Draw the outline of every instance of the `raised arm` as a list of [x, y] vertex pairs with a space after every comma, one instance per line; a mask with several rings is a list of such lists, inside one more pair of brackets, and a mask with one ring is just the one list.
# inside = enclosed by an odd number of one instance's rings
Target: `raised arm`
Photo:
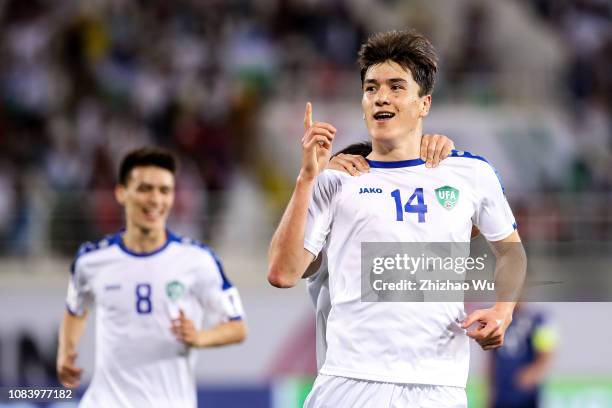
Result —
[[312, 123], [312, 105], [308, 103], [305, 110], [304, 123], [305, 132], [302, 141], [302, 162], [300, 172], [291, 198], [271, 241], [268, 254], [269, 267], [268, 274], [268, 280], [274, 287], [285, 288], [295, 286], [315, 256], [304, 248], [304, 240], [308, 210], [313, 188], [317, 177], [327, 164], [331, 155], [332, 142], [337, 131], [331, 124], [320, 122]]
[[59, 333], [59, 339], [57, 355], [57, 372], [60, 383], [66, 387], [73, 388], [79, 386], [82, 370], [75, 365], [77, 355], [77, 348], [84, 332], [86, 326], [87, 314], [81, 316], [70, 314], [67, 310], [63, 317]]

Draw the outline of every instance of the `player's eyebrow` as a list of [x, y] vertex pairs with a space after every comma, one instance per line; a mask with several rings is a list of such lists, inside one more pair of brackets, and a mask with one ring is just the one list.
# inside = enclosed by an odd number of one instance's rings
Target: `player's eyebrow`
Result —
[[156, 188], [163, 189], [172, 189], [174, 185], [162, 183], [160, 184], [156, 184], [148, 182], [140, 182], [142, 183], [138, 184], [138, 188], [143, 188], [152, 189]]
[[[405, 79], [401, 78], [390, 78], [383, 82], [391, 83], [389, 84], [398, 83], [407, 83], [407, 81]], [[367, 84], [372, 84], [377, 85], [379, 84], [378, 80], [374, 79], [365, 79], [364, 81], [364, 85]]]

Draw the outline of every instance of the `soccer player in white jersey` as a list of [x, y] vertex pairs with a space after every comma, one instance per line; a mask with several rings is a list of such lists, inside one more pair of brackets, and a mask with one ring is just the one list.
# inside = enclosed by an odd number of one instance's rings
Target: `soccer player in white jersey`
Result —
[[[436, 168], [428, 168], [419, 156], [423, 122], [429, 111], [437, 64], [435, 52], [427, 39], [413, 30], [376, 34], [361, 47], [359, 58], [363, 88], [362, 109], [374, 149], [368, 157], [370, 172], [357, 177], [333, 170], [323, 171], [329, 160], [336, 129], [330, 123], [312, 122], [312, 106], [307, 104], [304, 121], [305, 133], [302, 139], [302, 164], [292, 197], [270, 244], [268, 281], [276, 287], [293, 287], [325, 246], [327, 256], [331, 309], [327, 323], [327, 351], [325, 361], [304, 407], [467, 407], [465, 389], [469, 365], [469, 338], [474, 338], [485, 351], [503, 345], [503, 335], [511, 321], [516, 296], [524, 277], [526, 261], [514, 219], [494, 170], [485, 159], [465, 152], [455, 152]], [[478, 310], [466, 316], [462, 305], [455, 302], [390, 302], [361, 303], [361, 244], [365, 242], [469, 242], [473, 224], [492, 245], [497, 260], [496, 268], [510, 285], [505, 290], [515, 297], [501, 299], [490, 308]], [[449, 188], [460, 192], [459, 198], [446, 205], [436, 199], [435, 189]], [[476, 329], [465, 331], [477, 322]]]
[[[119, 181], [115, 191], [117, 200], [125, 209], [125, 229], [100, 241], [87, 243], [81, 246], [73, 263], [66, 302], [67, 309], [60, 328], [57, 367], [59, 380], [65, 387], [79, 386], [82, 369], [76, 366], [77, 349], [84, 330], [89, 309], [96, 305], [96, 349], [95, 368], [91, 382], [81, 402], [81, 407], [123, 407], [130, 408], [153, 407], [196, 407], [193, 348], [220, 346], [243, 341], [247, 333], [239, 294], [227, 278], [219, 260], [209, 248], [195, 241], [177, 236], [166, 229], [166, 222], [174, 201], [176, 162], [173, 156], [162, 148], [146, 147], [127, 153], [120, 166]], [[204, 315], [215, 316], [216, 325], [208, 329], [201, 328]]]
[[[327, 348], [326, 335], [327, 321], [331, 307], [329, 292], [329, 277], [325, 252], [320, 252], [321, 261], [317, 263], [312, 263], [304, 275], [306, 279], [306, 288], [315, 309], [315, 335], [317, 370], [321, 368], [324, 362]], [[370, 142], [362, 142], [349, 145], [332, 156], [327, 168], [344, 172], [356, 176], [369, 171], [369, 166], [365, 158], [372, 152], [372, 146]], [[454, 147], [454, 142], [445, 135], [433, 134], [424, 134], [421, 140], [421, 158], [435, 167], [450, 154]]]

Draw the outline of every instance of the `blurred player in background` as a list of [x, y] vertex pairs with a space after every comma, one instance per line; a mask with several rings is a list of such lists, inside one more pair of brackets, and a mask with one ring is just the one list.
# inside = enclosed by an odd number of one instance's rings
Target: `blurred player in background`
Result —
[[490, 408], [535, 408], [539, 406], [540, 391], [545, 379], [550, 372], [558, 339], [557, 331], [550, 323], [545, 313], [534, 308], [524, 303], [519, 303], [515, 309], [512, 323], [507, 331], [504, 346], [493, 351], [489, 357], [489, 371], [488, 375]]
[[[92, 381], [81, 402], [82, 407], [196, 407], [193, 348], [220, 346], [243, 341], [246, 335], [241, 302], [237, 291], [228, 280], [216, 255], [206, 246], [190, 239], [179, 237], [165, 228], [173, 203], [177, 164], [173, 155], [161, 149], [151, 147], [132, 151], [121, 161], [118, 184], [115, 191], [117, 201], [125, 208], [125, 230], [96, 242], [85, 243], [80, 248], [72, 266], [66, 302], [67, 306], [60, 329], [57, 366], [59, 380], [65, 387], [79, 386], [82, 369], [76, 366], [77, 348], [85, 328], [88, 311], [96, 305], [96, 360]], [[204, 314], [220, 316], [220, 324], [207, 330], [200, 328]]]
[[[307, 104], [304, 120], [305, 133], [302, 139], [302, 164], [294, 192], [270, 244], [268, 281], [276, 287], [293, 287], [325, 246], [328, 262], [331, 309], [327, 323], [327, 351], [325, 361], [305, 405], [309, 407], [435, 406], [440, 407], [467, 407], [465, 389], [469, 366], [469, 337], [473, 338], [486, 350], [499, 347], [511, 319], [515, 301], [498, 302], [491, 308], [478, 310], [466, 317], [462, 304], [446, 302], [412, 303], [361, 303], [361, 243], [369, 242], [469, 242], [472, 226], [476, 225], [492, 245], [497, 259], [496, 274], [510, 279], [506, 294], [516, 296], [524, 277], [525, 259], [515, 222], [494, 169], [484, 158], [464, 152], [455, 152], [437, 168], [427, 168], [419, 157], [423, 122], [429, 111], [437, 67], [435, 51], [427, 39], [414, 31], [379, 33], [369, 39], [360, 52], [364, 120], [372, 139], [373, 151], [367, 158], [371, 171], [357, 178], [334, 170], [323, 171], [329, 161], [336, 130], [330, 123], [312, 122], [312, 106]], [[435, 191], [441, 188], [460, 191], [460, 200], [444, 203], [436, 198]], [[466, 333], [465, 329], [477, 322], [479, 327]], [[373, 194], [360, 194], [373, 187]]]
[[[304, 275], [308, 293], [315, 309], [315, 334], [316, 348], [317, 370], [321, 368], [325, 359], [325, 354], [327, 349], [326, 334], [327, 321], [331, 307], [329, 291], [329, 275], [324, 251], [320, 252], [321, 261], [317, 269], [317, 263], [312, 263]], [[344, 172], [357, 176], [369, 170], [369, 164], [365, 158], [372, 152], [372, 144], [369, 142], [353, 143], [332, 156], [327, 168]], [[437, 167], [440, 161], [445, 159], [454, 148], [454, 142], [445, 135], [427, 134], [422, 136], [421, 147], [421, 158], [432, 167]]]

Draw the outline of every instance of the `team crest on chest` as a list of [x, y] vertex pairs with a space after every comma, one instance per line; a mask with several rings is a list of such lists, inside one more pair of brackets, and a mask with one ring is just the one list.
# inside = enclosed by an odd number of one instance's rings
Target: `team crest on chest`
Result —
[[185, 291], [185, 286], [180, 282], [175, 280], [168, 283], [167, 282], [166, 289], [166, 293], [168, 297], [172, 300], [176, 300], [183, 296], [183, 295]]
[[445, 209], [450, 210], [454, 208], [458, 200], [459, 196], [459, 190], [447, 185], [442, 187], [435, 189], [435, 194], [438, 201]]

